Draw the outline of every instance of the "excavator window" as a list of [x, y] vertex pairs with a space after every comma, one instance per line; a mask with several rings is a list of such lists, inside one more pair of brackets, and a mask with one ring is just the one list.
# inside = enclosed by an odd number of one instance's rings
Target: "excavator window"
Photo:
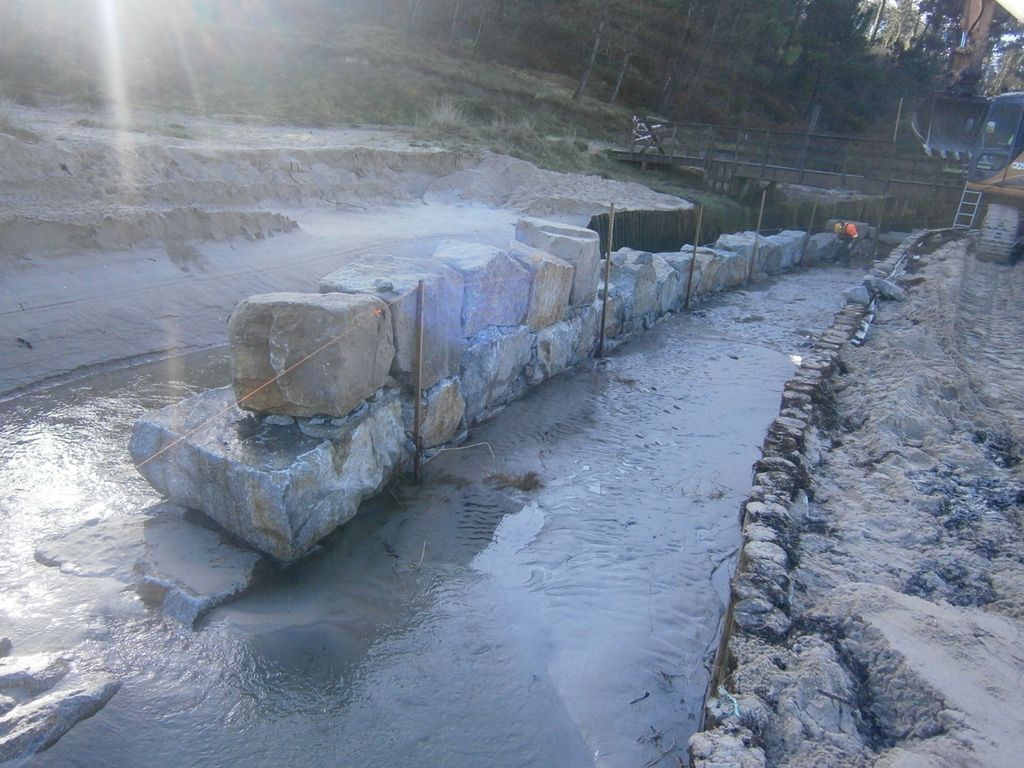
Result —
[[1008, 149], [1013, 145], [1018, 133], [1023, 104], [1019, 101], [1011, 101], [1009, 102], [997, 102], [992, 105], [982, 136], [982, 147], [994, 149]]

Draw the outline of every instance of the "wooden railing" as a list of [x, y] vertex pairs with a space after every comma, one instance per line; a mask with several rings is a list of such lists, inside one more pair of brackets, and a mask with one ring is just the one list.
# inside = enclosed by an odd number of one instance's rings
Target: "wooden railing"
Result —
[[889, 140], [706, 124], [665, 122], [652, 117], [635, 120], [629, 151], [618, 153], [645, 163], [707, 166], [714, 162], [730, 162], [744, 165], [747, 174], [751, 173], [751, 166], [863, 177], [871, 179], [900, 180], [932, 186], [958, 187], [963, 185], [964, 168], [955, 162], [927, 156], [920, 148], [905, 146]]

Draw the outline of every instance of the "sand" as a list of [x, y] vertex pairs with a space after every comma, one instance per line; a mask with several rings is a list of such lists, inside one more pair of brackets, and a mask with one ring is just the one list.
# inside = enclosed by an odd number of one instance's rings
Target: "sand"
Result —
[[512, 238], [515, 221], [526, 213], [584, 225], [614, 200], [621, 208], [687, 208], [691, 203], [637, 185], [577, 174], [557, 174], [502, 155], [457, 153], [415, 142], [402, 132], [376, 128], [310, 129], [211, 122], [154, 112], [136, 112], [132, 130], [117, 130], [109, 117], [70, 110], [7, 107], [0, 132], [0, 357], [0, 396], [107, 366], [225, 343], [224, 322], [237, 302], [248, 295], [279, 290], [316, 291], [317, 280], [347, 260], [385, 251], [429, 256], [441, 239], [454, 237], [502, 246]]
[[1024, 485], [1020, 383], [1024, 368], [1024, 331], [1018, 317], [1024, 283], [1022, 268], [979, 263], [961, 238], [911, 261], [901, 283], [909, 290], [906, 302], [884, 302], [863, 346], [845, 348], [834, 384], [834, 412], [820, 425], [806, 452], [813, 466], [807, 498], [790, 509], [799, 528], [791, 595], [792, 628], [781, 643], [739, 638], [739, 665], [726, 682], [742, 703], [744, 721], [758, 737], [736, 752], [756, 766], [999, 766], [1019, 764], [1024, 746]]

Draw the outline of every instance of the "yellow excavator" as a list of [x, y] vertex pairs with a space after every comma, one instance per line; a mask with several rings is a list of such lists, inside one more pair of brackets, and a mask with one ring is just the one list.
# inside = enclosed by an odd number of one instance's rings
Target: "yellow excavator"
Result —
[[956, 228], [974, 228], [978, 218], [983, 214], [976, 254], [982, 260], [1009, 263], [1017, 243], [1020, 224], [1020, 208], [1024, 206], [1024, 92], [1005, 93], [988, 99], [977, 94], [994, 13], [997, 3], [1024, 24], [1024, 0], [965, 0], [961, 16], [959, 45], [955, 48], [943, 88], [918, 104], [913, 115], [913, 128], [928, 154], [967, 162], [967, 180], [953, 224]]

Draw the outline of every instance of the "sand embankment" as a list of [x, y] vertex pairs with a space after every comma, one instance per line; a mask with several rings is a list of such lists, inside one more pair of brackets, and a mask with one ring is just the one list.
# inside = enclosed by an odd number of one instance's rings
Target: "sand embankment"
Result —
[[512, 158], [492, 154], [470, 155], [416, 144], [399, 132], [376, 129], [308, 129], [244, 126], [153, 114], [137, 115], [139, 128], [121, 131], [102, 118], [69, 111], [9, 107], [5, 125], [18, 124], [17, 132], [0, 132], [0, 208], [0, 355], [0, 394], [93, 367], [224, 343], [224, 323], [233, 306], [246, 295], [272, 291], [314, 291], [319, 278], [351, 259], [382, 251], [428, 256], [441, 238], [454, 237], [501, 245], [512, 238], [514, 221], [523, 214], [539, 214], [581, 224], [613, 201], [623, 208], [665, 209], [690, 207], [688, 202], [637, 185], [576, 174], [556, 174]]

